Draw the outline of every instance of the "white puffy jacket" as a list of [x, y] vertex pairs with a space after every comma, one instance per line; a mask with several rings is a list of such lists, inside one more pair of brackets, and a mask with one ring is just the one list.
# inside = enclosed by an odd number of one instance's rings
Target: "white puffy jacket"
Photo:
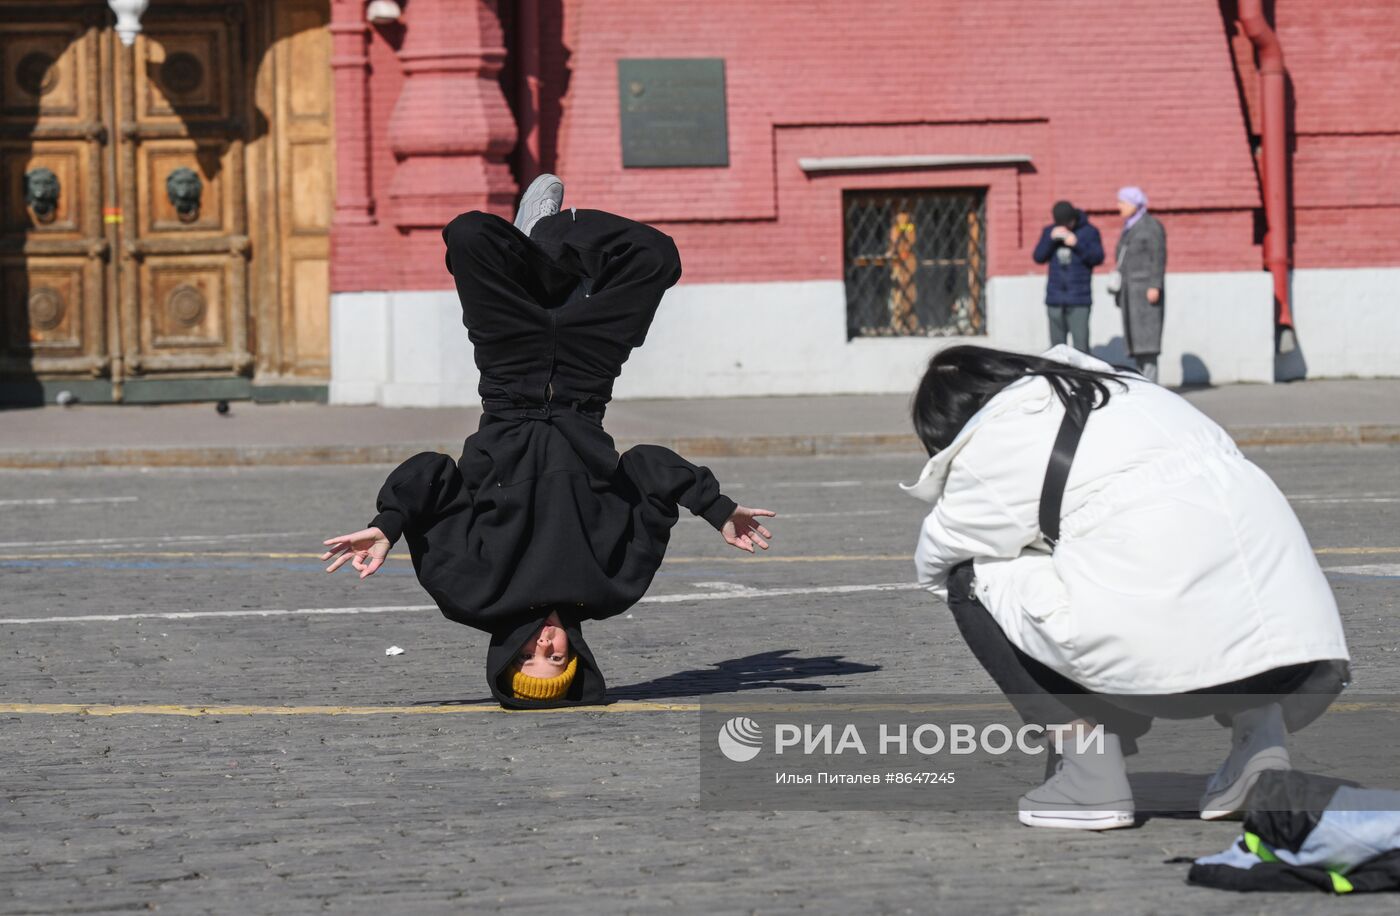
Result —
[[[1039, 500], [1047, 463], [1065, 410], [1045, 379], [1033, 376], [1005, 388], [973, 417], [950, 446], [930, 459], [908, 493], [934, 505], [921, 530], [915, 558], [920, 583], [945, 600], [948, 572], [961, 561], [975, 559], [977, 595], [1016, 647], [1089, 690], [1123, 694], [1178, 693], [1222, 684], [1282, 666], [1316, 660], [1349, 658], [1335, 600], [1294, 512], [1270, 478], [1242, 455], [1225, 431], [1179, 396], [1125, 373], [1126, 391], [1111, 383], [1111, 401], [1089, 417], [1071, 469], [1062, 507], [1061, 540], [1052, 555], [1038, 528]], [[1107, 364], [1061, 345], [1045, 356], [1086, 368], [1113, 371]]]

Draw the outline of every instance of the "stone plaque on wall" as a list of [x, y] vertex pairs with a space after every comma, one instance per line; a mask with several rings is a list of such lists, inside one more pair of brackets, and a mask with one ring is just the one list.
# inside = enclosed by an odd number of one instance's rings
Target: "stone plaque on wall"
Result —
[[719, 58], [686, 59], [618, 59], [623, 167], [721, 167], [729, 165], [724, 60]]

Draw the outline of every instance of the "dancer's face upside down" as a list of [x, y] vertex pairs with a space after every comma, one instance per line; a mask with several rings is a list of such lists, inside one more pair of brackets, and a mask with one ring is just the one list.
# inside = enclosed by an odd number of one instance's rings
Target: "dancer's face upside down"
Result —
[[570, 653], [567, 634], [556, 612], [551, 612], [534, 637], [523, 645], [513, 668], [529, 676], [539, 678], [553, 678], [563, 673], [570, 659]]

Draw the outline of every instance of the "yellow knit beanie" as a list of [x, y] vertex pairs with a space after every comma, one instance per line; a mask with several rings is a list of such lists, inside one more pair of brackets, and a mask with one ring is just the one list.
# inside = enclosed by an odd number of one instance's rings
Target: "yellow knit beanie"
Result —
[[577, 671], [578, 656], [574, 655], [561, 673], [551, 678], [543, 678], [531, 676], [519, 671], [513, 673], [511, 686], [514, 697], [518, 699], [537, 700], [554, 700], [565, 696]]

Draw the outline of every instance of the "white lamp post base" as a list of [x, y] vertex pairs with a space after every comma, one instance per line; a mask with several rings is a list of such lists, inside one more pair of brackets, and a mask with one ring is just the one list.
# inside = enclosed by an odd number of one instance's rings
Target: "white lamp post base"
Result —
[[149, 5], [149, 0], [108, 0], [108, 4], [116, 16], [116, 32], [124, 45], [131, 46], [134, 42], [136, 36], [141, 30], [140, 18]]

